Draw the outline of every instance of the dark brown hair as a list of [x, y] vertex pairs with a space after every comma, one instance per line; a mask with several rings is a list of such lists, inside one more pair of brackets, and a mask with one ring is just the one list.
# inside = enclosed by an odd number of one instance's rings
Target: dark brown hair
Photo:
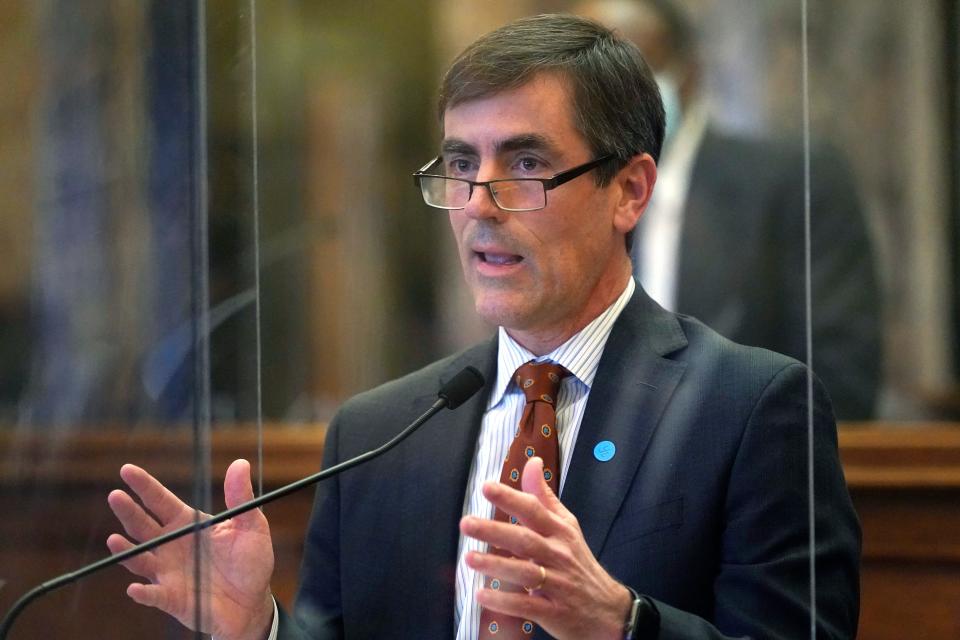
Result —
[[443, 78], [437, 111], [441, 122], [446, 110], [459, 104], [523, 85], [541, 72], [557, 72], [568, 82], [571, 89], [576, 129], [584, 136], [596, 157], [613, 153], [617, 159], [596, 171], [598, 186], [605, 186], [633, 156], [645, 152], [658, 160], [664, 133], [664, 110], [653, 75], [637, 48], [598, 23], [576, 16], [561, 14], [547, 14], [519, 19], [483, 36], [465, 49], [454, 61]]

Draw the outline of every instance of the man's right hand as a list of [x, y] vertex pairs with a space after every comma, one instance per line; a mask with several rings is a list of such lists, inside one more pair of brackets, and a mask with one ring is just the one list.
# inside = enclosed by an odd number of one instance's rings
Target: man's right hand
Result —
[[[261, 640], [267, 637], [273, 617], [273, 603], [270, 587], [274, 558], [268, 522], [261, 510], [255, 509], [202, 531], [203, 577], [200, 586], [202, 619], [198, 630], [196, 619], [196, 594], [193, 534], [186, 536], [123, 562], [129, 571], [146, 579], [148, 584], [134, 583], [129, 585], [127, 593], [135, 602], [163, 610], [189, 628], [211, 634], [219, 640]], [[195, 510], [182, 501], [142, 468], [128, 464], [121, 468], [121, 478], [140, 499], [142, 506], [123, 490], [110, 492], [108, 503], [129, 537], [114, 533], [107, 538], [107, 545], [112, 553], [119, 553], [139, 543], [194, 522]], [[227, 470], [224, 485], [226, 507], [231, 508], [253, 498], [249, 462], [236, 459]]]

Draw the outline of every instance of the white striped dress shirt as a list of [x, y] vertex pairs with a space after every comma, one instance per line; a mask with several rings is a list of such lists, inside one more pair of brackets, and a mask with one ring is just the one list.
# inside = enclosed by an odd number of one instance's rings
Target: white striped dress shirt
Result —
[[[634, 292], [635, 284], [632, 277], [620, 297], [582, 330], [552, 352], [538, 358], [515, 342], [501, 326], [499, 333], [497, 378], [491, 392], [481, 426], [476, 453], [466, 487], [463, 514], [489, 519], [494, 517], [494, 507], [481, 494], [483, 484], [488, 481], [499, 481], [503, 464], [525, 405], [525, 396], [512, 380], [517, 367], [531, 360], [554, 362], [563, 366], [572, 374], [563, 380], [557, 399], [556, 409], [560, 451], [560, 485], [561, 497], [571, 456], [600, 359], [613, 325]], [[474, 595], [483, 585], [483, 576], [466, 565], [465, 558], [468, 551], [486, 551], [486, 545], [476, 540], [460, 536], [456, 577], [456, 640], [472, 640], [477, 639], [480, 611]]]

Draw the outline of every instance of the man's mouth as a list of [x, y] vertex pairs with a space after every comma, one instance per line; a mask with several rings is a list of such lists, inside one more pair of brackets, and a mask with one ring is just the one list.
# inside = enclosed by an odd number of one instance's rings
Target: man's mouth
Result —
[[484, 252], [477, 251], [475, 254], [481, 262], [496, 266], [507, 266], [520, 263], [524, 258], [520, 255], [504, 253]]

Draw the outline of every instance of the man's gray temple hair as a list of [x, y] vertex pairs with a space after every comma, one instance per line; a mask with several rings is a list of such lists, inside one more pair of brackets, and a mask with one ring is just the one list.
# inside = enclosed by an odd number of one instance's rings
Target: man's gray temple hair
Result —
[[[616, 159], [596, 169], [596, 184], [605, 187], [633, 156], [645, 152], [658, 161], [664, 134], [664, 109], [653, 74], [635, 45], [594, 21], [566, 14], [546, 14], [519, 19], [481, 37], [465, 49], [454, 61], [443, 78], [438, 106], [441, 127], [445, 111], [459, 104], [521, 86], [540, 73], [557, 73], [568, 82], [572, 91], [575, 125], [590, 146], [595, 158], [612, 153]], [[629, 251], [633, 233], [627, 237]]]

